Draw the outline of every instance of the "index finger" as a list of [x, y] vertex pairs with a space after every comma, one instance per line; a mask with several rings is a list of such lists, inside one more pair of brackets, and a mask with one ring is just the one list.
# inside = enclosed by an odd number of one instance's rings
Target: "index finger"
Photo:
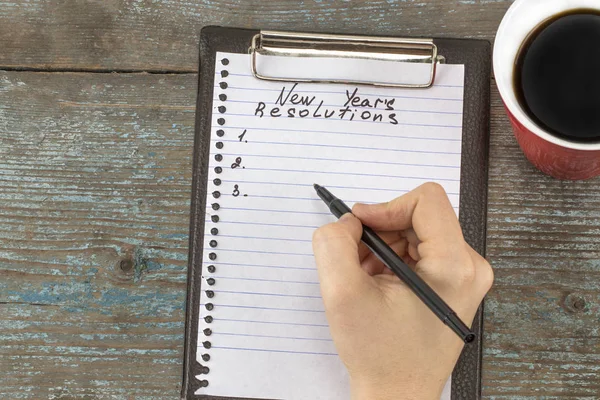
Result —
[[421, 241], [425, 242], [433, 240], [446, 239], [450, 242], [464, 241], [462, 231], [455, 212], [443, 187], [435, 183], [426, 183], [408, 193], [389, 202], [374, 205], [356, 204], [351, 212], [360, 219], [362, 223], [376, 230], [387, 231], [413, 229]]

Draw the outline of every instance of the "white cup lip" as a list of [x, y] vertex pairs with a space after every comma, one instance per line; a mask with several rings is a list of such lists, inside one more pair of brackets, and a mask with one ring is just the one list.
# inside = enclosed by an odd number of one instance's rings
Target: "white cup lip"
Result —
[[516, 56], [522, 44], [530, 32], [550, 17], [566, 10], [583, 8], [588, 9], [600, 10], [600, 2], [596, 0], [516, 0], [507, 11], [501, 22], [497, 32], [493, 50], [493, 67], [496, 83], [502, 99], [509, 112], [528, 130], [544, 140], [564, 148], [587, 151], [600, 151], [600, 142], [585, 143], [572, 141], [552, 135], [540, 127], [527, 115], [518, 102], [513, 86], [513, 73]]

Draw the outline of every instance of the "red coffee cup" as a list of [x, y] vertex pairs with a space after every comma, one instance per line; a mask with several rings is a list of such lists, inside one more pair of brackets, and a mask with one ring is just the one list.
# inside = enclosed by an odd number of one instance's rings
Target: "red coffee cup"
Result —
[[493, 55], [493, 68], [497, 86], [506, 109], [516, 138], [523, 152], [529, 161], [544, 173], [559, 179], [579, 180], [600, 176], [600, 142], [585, 143], [568, 140], [552, 134], [534, 122], [527, 114], [518, 101], [514, 86], [514, 69], [519, 52], [531, 33], [544, 22], [556, 16], [572, 10], [586, 9], [600, 11], [600, 0], [516, 0], [508, 10], [499, 27], [495, 41]]

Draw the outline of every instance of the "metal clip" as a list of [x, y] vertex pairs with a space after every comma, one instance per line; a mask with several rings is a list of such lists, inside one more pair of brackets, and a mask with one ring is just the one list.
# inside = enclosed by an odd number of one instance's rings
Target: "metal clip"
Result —
[[392, 61], [430, 63], [431, 67], [428, 82], [411, 84], [393, 83], [384, 83], [328, 79], [292, 79], [297, 82], [360, 84], [365, 84], [375, 86], [404, 88], [429, 88], [434, 84], [438, 63], [444, 63], [444, 57], [438, 55], [438, 50], [432, 39], [423, 39], [384, 37], [341, 35], [304, 33], [275, 31], [262, 31], [252, 38], [251, 45], [249, 52], [251, 56], [251, 67], [253, 75], [259, 79], [273, 81], [289, 81], [293, 78], [284, 78], [261, 75], [257, 69], [257, 54], [263, 56], [320, 57], [334, 57], [366, 59]]

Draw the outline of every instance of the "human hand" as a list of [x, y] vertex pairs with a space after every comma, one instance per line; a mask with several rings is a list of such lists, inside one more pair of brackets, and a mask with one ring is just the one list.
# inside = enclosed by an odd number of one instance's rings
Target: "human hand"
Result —
[[313, 245], [327, 318], [336, 348], [350, 375], [352, 396], [353, 400], [418, 399], [440, 399], [443, 388], [452, 371], [464, 344], [456, 334], [435, 316], [407, 286], [378, 260], [360, 240], [362, 232], [361, 222], [375, 230], [432, 288], [458, 315], [467, 325], [471, 325], [479, 305], [493, 283], [493, 273], [489, 264], [466, 243], [455, 213], [443, 188], [436, 184], [428, 183], [388, 203], [373, 205], [355, 204], [353, 214], [345, 214], [339, 221], [324, 226], [315, 231]]

